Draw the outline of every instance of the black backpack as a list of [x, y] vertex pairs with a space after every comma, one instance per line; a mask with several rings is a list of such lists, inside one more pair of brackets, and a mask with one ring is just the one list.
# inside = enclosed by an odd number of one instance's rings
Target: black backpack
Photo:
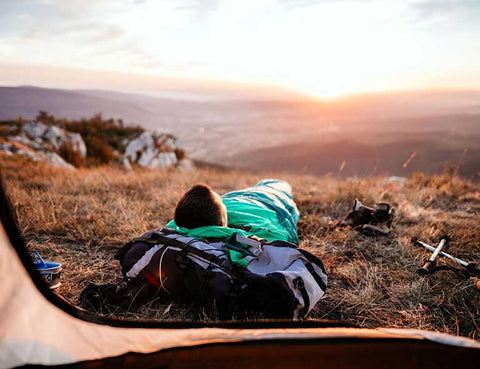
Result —
[[297, 245], [284, 241], [269, 242], [251, 237], [247, 238], [235, 235], [237, 241], [248, 249], [248, 266], [244, 267], [230, 262], [225, 253], [225, 240], [201, 240], [185, 236], [166, 229], [157, 229], [149, 232], [127, 243], [117, 252], [116, 257], [120, 262], [123, 274], [130, 286], [143, 286], [142, 295], [151, 297], [158, 296], [168, 296], [177, 297], [200, 304], [213, 319], [245, 318], [251, 316], [267, 318], [283, 318], [296, 319], [303, 318], [315, 305], [326, 292], [327, 277], [323, 264], [318, 258], [304, 250], [299, 249]]

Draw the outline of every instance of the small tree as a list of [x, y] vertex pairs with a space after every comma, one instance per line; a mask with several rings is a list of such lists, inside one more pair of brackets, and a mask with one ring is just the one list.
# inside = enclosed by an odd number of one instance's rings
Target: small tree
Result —
[[37, 121], [50, 125], [55, 125], [56, 121], [54, 115], [49, 115], [48, 112], [40, 110], [39, 113], [35, 119]]

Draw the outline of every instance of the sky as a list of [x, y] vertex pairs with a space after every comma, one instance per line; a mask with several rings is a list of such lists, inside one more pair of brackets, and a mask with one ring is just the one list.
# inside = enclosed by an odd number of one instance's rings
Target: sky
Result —
[[0, 0], [0, 85], [34, 85], [48, 87], [105, 89], [156, 94], [168, 93], [189, 96], [197, 95], [234, 97], [245, 96], [280, 97], [305, 96], [324, 99], [340, 96], [381, 91], [447, 89], [480, 89], [480, 1], [337, 0], [41, 0]]

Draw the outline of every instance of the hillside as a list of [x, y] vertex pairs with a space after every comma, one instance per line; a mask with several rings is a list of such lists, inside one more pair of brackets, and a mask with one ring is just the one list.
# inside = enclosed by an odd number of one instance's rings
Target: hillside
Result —
[[408, 176], [417, 171], [421, 171], [430, 174], [441, 172], [445, 164], [458, 166], [460, 175], [469, 178], [480, 179], [480, 144], [472, 140], [467, 143], [464, 136], [449, 135], [447, 143], [444, 135], [440, 133], [424, 133], [413, 135], [399, 133], [396, 141], [388, 142], [381, 134], [371, 135], [369, 142], [361, 141], [361, 138], [342, 139], [334, 142], [310, 141], [305, 141], [254, 150], [236, 155], [230, 160], [234, 165], [256, 169], [268, 168], [272, 170], [285, 171], [297, 173], [309, 173], [322, 176], [341, 176], [345, 177], [354, 176], [387, 175]]
[[[402, 327], [426, 329], [478, 338], [480, 333], [480, 301], [475, 279], [465, 279], [455, 273], [443, 271], [427, 277], [420, 277], [414, 272], [428, 254], [411, 244], [411, 236], [433, 243], [442, 234], [448, 233], [452, 239], [449, 252], [469, 261], [480, 261], [480, 186], [460, 178], [451, 170], [436, 176], [427, 176], [417, 173], [405, 183], [387, 182], [384, 176], [352, 180], [337, 180], [304, 175], [269, 172], [229, 171], [202, 168], [189, 174], [164, 170], [147, 170], [139, 168], [130, 173], [111, 167], [86, 168], [70, 171], [0, 155], [2, 178], [29, 250], [38, 250], [45, 258], [61, 262], [64, 267], [64, 280], [58, 292], [74, 304], [78, 303], [79, 292], [90, 282], [101, 284], [120, 280], [120, 269], [113, 259], [115, 252], [123, 243], [147, 230], [163, 226], [173, 215], [174, 206], [183, 192], [196, 182], [206, 182], [220, 193], [253, 185], [262, 177], [282, 177], [293, 185], [295, 199], [301, 211], [299, 226], [300, 244], [323, 260], [329, 276], [329, 285], [325, 298], [318, 303], [308, 318], [335, 319], [365, 327]], [[341, 218], [350, 208], [355, 197], [370, 205], [379, 201], [389, 202], [398, 210], [394, 224], [394, 236], [390, 238], [373, 238], [362, 235], [351, 229], [330, 228], [330, 220]], [[111, 311], [106, 315], [127, 318], [160, 319], [205, 319], [203, 312], [193, 306], [174, 301], [154, 301], [139, 310], [129, 311]]]
[[[224, 165], [233, 165], [270, 170], [290, 170], [324, 175], [335, 170], [343, 161], [347, 161], [346, 172], [357, 175], [376, 174], [372, 170], [375, 165], [383, 172], [402, 174], [399, 167], [415, 150], [418, 154], [417, 160], [412, 161], [412, 170], [420, 170], [428, 173], [437, 172], [446, 163], [457, 163], [465, 149], [471, 154], [459, 172], [469, 178], [475, 176], [478, 169], [477, 152], [480, 140], [480, 91], [420, 91], [356, 96], [330, 101], [299, 100], [295, 101], [276, 101], [188, 99], [146, 96], [107, 91], [45, 89], [25, 86], [21, 87], [0, 87], [0, 119], [15, 119], [20, 115], [31, 120], [41, 109], [61, 118], [77, 120], [100, 112], [105, 116], [122, 119], [126, 123], [175, 134], [192, 158]], [[347, 164], [354, 162], [352, 151], [361, 163], [357, 168]], [[379, 154], [377, 164], [371, 157]], [[349, 142], [353, 144], [352, 148], [343, 146]], [[332, 157], [331, 161], [323, 163], [326, 157]], [[418, 139], [427, 139], [425, 146]], [[291, 157], [285, 157], [285, 153], [292, 153]], [[407, 167], [406, 174], [412, 173]]]

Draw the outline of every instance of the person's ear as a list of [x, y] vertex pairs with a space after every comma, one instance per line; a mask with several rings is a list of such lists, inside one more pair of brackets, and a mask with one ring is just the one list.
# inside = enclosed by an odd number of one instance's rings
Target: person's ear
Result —
[[226, 227], [228, 226], [228, 218], [226, 206], [225, 206], [222, 201], [222, 215], [221, 226]]

